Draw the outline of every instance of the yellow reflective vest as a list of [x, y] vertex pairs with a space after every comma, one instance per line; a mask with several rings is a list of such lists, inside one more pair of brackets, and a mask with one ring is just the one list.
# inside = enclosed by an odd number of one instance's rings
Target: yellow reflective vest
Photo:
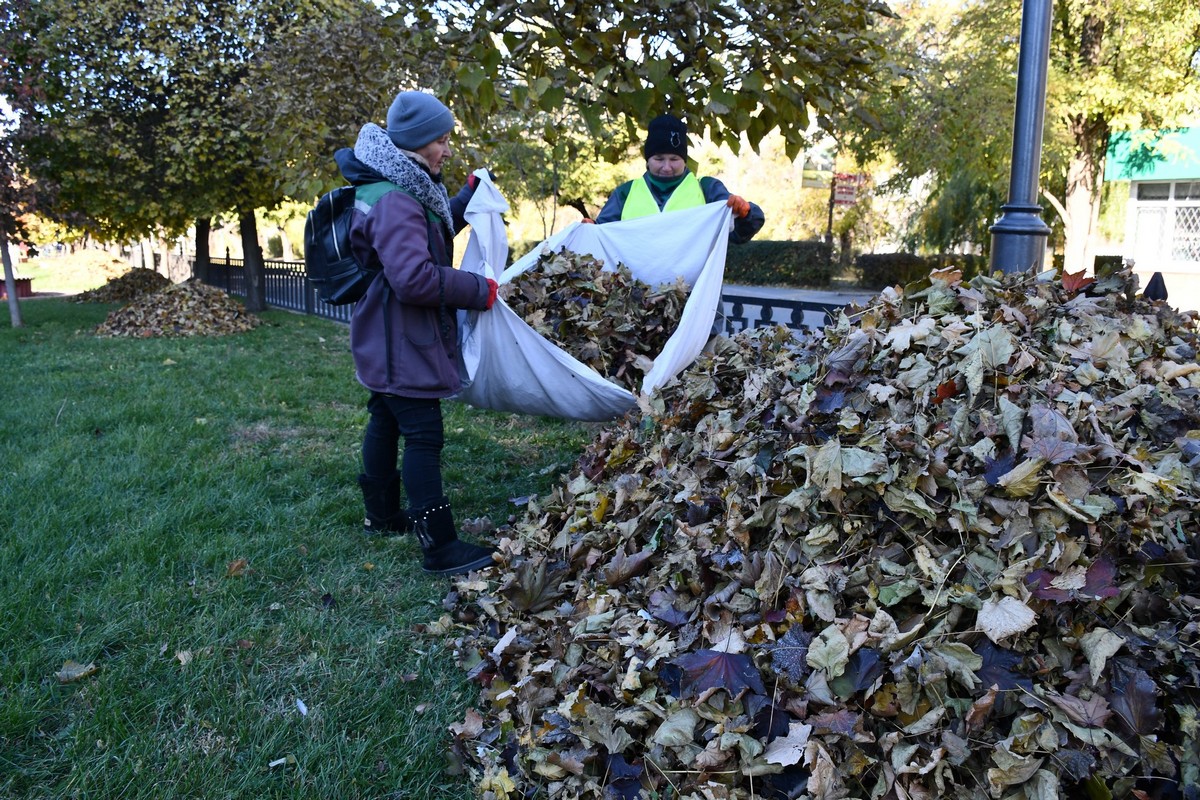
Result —
[[[660, 210], [645, 176], [631, 182], [631, 186], [622, 210], [621, 219], [626, 220], [658, 214]], [[706, 204], [704, 193], [699, 181], [694, 174], [689, 172], [674, 190], [661, 210], [661, 213], [701, 206]]]

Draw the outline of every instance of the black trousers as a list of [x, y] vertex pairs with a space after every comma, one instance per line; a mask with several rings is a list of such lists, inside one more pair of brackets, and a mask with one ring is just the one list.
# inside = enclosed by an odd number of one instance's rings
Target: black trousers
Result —
[[408, 398], [372, 392], [367, 404], [369, 418], [364, 434], [362, 450], [363, 472], [369, 479], [383, 481], [391, 480], [397, 469], [400, 437], [404, 439], [403, 458], [400, 467], [401, 477], [410, 508], [420, 510], [438, 504], [444, 496], [441, 473], [441, 454], [444, 444], [444, 431], [440, 400]]

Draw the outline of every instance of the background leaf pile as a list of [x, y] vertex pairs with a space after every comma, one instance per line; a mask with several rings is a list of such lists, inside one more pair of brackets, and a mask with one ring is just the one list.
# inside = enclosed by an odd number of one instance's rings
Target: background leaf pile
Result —
[[246, 311], [244, 306], [221, 290], [192, 279], [183, 283], [171, 284], [157, 291], [140, 295], [128, 305], [113, 311], [96, 329], [96, 335], [118, 337], [174, 337], [227, 335], [251, 330], [262, 322], [258, 317]]
[[1096, 281], [1039, 281], [1026, 274], [961, 282], [955, 273], [935, 274], [923, 290], [887, 290], [852, 321], [844, 316], [821, 337], [796, 340], [780, 329], [726, 339], [653, 398], [652, 407], [601, 432], [571, 475], [549, 496], [534, 499], [500, 544], [507, 566], [459, 580], [445, 602], [460, 626], [456, 655], [480, 688], [478, 706], [452, 728], [455, 752], [476, 779], [480, 797], [917, 798], [1196, 797], [1200, 780], [1200, 579], [1197, 537], [1200, 454], [1200, 370], [1195, 319], [1136, 297], [1134, 277], [1125, 271]]
[[500, 295], [510, 307], [537, 332], [609, 380], [629, 390], [638, 391], [645, 373], [676, 328], [690, 289], [681, 281], [655, 288], [636, 279], [625, 265], [618, 264], [616, 270], [606, 270], [604, 262], [591, 256], [564, 250], [541, 256], [536, 265], [500, 288]]
[[79, 293], [74, 299], [78, 303], [126, 303], [134, 300], [145, 294], [155, 292], [170, 285], [171, 281], [165, 276], [153, 270], [144, 268], [133, 268], [123, 274], [109, 280], [97, 288]]

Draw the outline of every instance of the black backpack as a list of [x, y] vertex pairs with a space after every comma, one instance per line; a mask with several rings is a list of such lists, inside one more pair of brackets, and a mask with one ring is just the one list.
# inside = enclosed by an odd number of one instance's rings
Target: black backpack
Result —
[[350, 225], [357, 200], [362, 200], [369, 209], [385, 193], [401, 189], [394, 184], [383, 182], [358, 187], [350, 186], [340, 187], [322, 196], [307, 216], [304, 237], [306, 275], [323, 302], [333, 305], [342, 305], [356, 302], [362, 297], [371, 282], [381, 270], [360, 264], [354, 257], [350, 244]]

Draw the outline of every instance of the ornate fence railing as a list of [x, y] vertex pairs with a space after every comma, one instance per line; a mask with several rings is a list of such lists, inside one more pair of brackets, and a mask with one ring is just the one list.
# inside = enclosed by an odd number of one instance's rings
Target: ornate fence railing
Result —
[[[727, 292], [722, 295], [721, 312], [724, 318], [724, 331], [731, 335], [746, 329], [781, 324], [797, 331], [819, 330], [836, 317], [843, 304], [808, 300], [768, 298]], [[303, 262], [268, 259], [265, 263], [265, 294], [267, 305], [349, 323], [353, 305], [336, 306], [322, 302], [306, 277]], [[226, 258], [210, 260], [206, 282], [238, 297], [245, 297], [245, 285], [243, 259]]]

